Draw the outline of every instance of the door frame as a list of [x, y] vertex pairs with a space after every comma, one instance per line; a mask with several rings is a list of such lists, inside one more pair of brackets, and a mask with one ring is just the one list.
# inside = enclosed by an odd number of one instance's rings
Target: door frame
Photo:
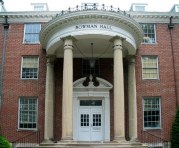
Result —
[[103, 117], [104, 124], [103, 125], [103, 137], [102, 141], [110, 141], [110, 90], [111, 90], [113, 86], [107, 81], [98, 77], [96, 78], [99, 83], [99, 84], [97, 87], [93, 85], [93, 82], [89, 82], [89, 85], [85, 87], [84, 85], [83, 87], [83, 83], [86, 79], [87, 78], [83, 78], [76, 80], [73, 84], [73, 140], [76, 141], [80, 141], [80, 139], [78, 139], [78, 117], [77, 119], [79, 112], [79, 100], [84, 99], [102, 99]]

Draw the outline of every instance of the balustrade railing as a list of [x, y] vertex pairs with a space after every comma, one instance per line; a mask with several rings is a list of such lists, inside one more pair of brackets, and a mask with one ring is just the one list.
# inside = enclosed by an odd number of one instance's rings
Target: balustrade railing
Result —
[[98, 5], [94, 3], [93, 5], [88, 5], [88, 4], [80, 6], [77, 5], [75, 8], [70, 8], [69, 6], [68, 10], [63, 10], [59, 13], [56, 14], [56, 17], [61, 16], [65, 14], [79, 11], [90, 11], [94, 10], [101, 11], [106, 11], [119, 13], [127, 16], [130, 17], [130, 14], [127, 14], [126, 11], [122, 11], [118, 8], [113, 7], [112, 5], [110, 6], [105, 6], [104, 4], [102, 5]]

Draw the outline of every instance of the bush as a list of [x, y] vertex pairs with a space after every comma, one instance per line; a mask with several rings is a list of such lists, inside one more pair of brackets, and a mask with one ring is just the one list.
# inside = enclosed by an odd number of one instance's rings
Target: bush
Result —
[[0, 148], [11, 148], [11, 144], [7, 141], [7, 139], [2, 136], [0, 136]]
[[171, 137], [171, 148], [179, 148], [179, 108], [178, 108], [176, 113], [175, 120], [172, 126]]

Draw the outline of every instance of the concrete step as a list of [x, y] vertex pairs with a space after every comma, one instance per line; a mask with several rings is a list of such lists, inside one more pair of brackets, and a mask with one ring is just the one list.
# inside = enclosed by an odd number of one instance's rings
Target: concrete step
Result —
[[140, 143], [134, 142], [136, 143], [127, 142], [119, 143], [115, 142], [103, 143], [96, 143], [76, 142], [78, 143], [72, 142], [73, 143], [66, 142], [68, 143], [62, 142], [60, 142], [56, 143], [42, 143], [39, 145], [34, 147], [39, 148], [148, 148]]

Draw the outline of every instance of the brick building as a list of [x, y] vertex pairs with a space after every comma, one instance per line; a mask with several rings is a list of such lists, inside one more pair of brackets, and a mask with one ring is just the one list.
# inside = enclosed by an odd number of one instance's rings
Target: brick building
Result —
[[2, 11], [0, 14], [0, 45], [1, 49], [0, 56], [0, 111], [0, 119], [1, 133], [12, 142], [27, 136], [35, 137], [35, 133], [40, 133], [40, 142], [47, 143], [63, 141], [84, 141], [97, 142], [102, 141], [107, 143], [111, 141], [121, 142], [128, 141], [129, 147], [138, 140], [142, 143], [154, 144], [156, 138], [161, 140], [158, 144], [170, 140], [170, 133], [179, 99], [179, 5], [174, 5], [170, 12], [151, 12], [145, 11], [147, 4], [132, 4], [130, 11], [125, 12], [112, 7], [108, 7], [104, 5], [100, 6], [96, 4], [83, 4], [79, 7], [65, 11], [49, 11], [47, 5], [42, 4], [33, 4], [35, 11], [25, 12], [14, 12]]

